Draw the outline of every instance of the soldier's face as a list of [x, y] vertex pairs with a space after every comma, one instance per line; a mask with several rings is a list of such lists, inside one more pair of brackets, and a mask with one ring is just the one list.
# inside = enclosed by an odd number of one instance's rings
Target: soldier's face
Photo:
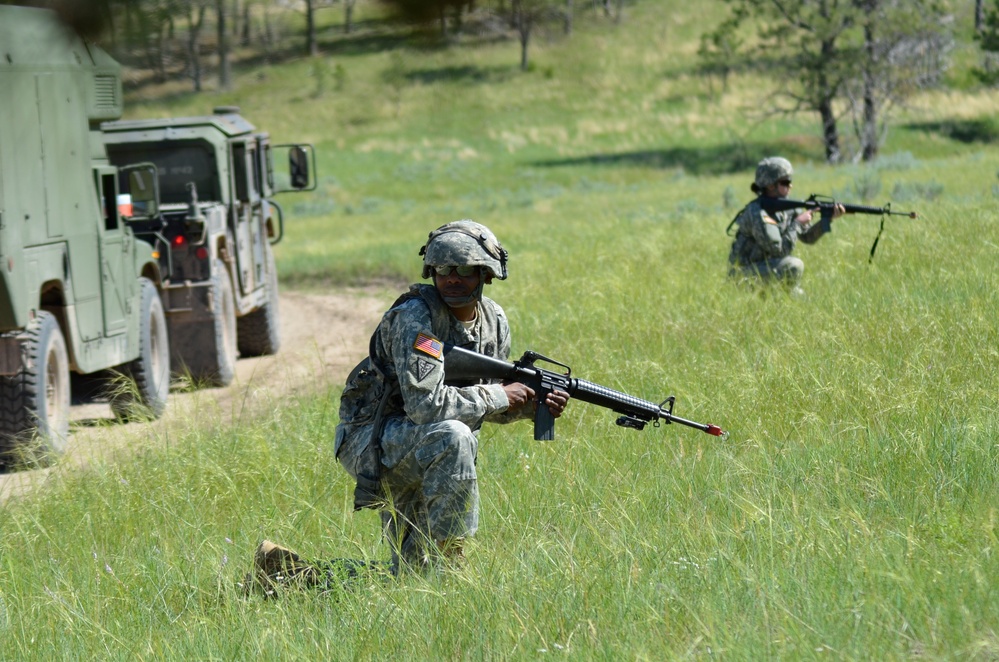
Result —
[[460, 275], [457, 269], [453, 269], [446, 275], [441, 275], [434, 272], [434, 282], [440, 294], [446, 298], [462, 298], [472, 296], [478, 287], [481, 281], [481, 277], [480, 270], [476, 269], [471, 275], [465, 276]]
[[473, 274], [466, 276], [460, 275], [456, 269], [452, 269], [448, 274], [444, 275], [434, 272], [434, 284], [441, 296], [448, 305], [457, 319], [466, 320], [474, 319], [481, 280], [481, 270], [477, 269]]
[[789, 178], [782, 178], [771, 187], [773, 191], [770, 197], [776, 197], [783, 198], [789, 196], [792, 185], [792, 180]]

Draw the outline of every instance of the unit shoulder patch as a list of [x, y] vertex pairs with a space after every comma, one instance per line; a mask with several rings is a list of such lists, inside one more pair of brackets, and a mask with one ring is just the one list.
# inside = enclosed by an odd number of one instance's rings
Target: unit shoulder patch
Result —
[[418, 357], [413, 367], [413, 372], [416, 378], [417, 382], [422, 382], [428, 375], [432, 373], [439, 364], [436, 364], [421, 357]]

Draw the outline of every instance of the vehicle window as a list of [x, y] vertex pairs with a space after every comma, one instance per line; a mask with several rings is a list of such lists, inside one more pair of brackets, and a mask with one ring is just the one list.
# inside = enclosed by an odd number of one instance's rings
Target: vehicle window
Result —
[[193, 182], [197, 188], [198, 198], [203, 201], [221, 201], [221, 188], [218, 177], [214, 150], [210, 144], [200, 141], [182, 142], [170, 141], [159, 143], [143, 143], [116, 145], [108, 145], [109, 158], [113, 164], [119, 167], [142, 162], [153, 162], [158, 168], [161, 204], [186, 204], [189, 200], [189, 193], [186, 186], [187, 182]]
[[100, 195], [105, 231], [111, 231], [119, 229], [117, 210], [117, 199], [116, 178], [116, 174], [100, 174]]

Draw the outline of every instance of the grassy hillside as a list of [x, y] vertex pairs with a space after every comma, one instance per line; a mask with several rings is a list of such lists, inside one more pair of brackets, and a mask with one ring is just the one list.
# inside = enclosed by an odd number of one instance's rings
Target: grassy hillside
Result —
[[[530, 348], [572, 365], [575, 375], [649, 399], [677, 394], [677, 415], [720, 424], [732, 433], [723, 441], [677, 426], [635, 432], [614, 426], [614, 414], [577, 402], [559, 422], [555, 443], [533, 442], [527, 425], [484, 429], [479, 462], [483, 520], [464, 571], [267, 602], [243, 599], [235, 587], [259, 538], [272, 536], [311, 556], [385, 558], [373, 513], [350, 513], [350, 484], [331, 456], [338, 392], [323, 393], [234, 429], [205, 429], [124, 464], [61, 480], [0, 514], [0, 658], [134, 658], [529, 659], [564, 655], [579, 659], [761, 658], [994, 659], [999, 653], [997, 530], [999, 487], [998, 275], [995, 91], [928, 92], [898, 114], [878, 164], [824, 166], [815, 117], [763, 117], [764, 80], [737, 78], [726, 95], [695, 74], [697, 35], [722, 13], [722, 4], [646, 0], [628, 5], [620, 26], [592, 17], [578, 22], [572, 38], [537, 43], [532, 72], [520, 73], [515, 42], [419, 51], [386, 34], [373, 5], [359, 4], [361, 29], [346, 39], [327, 26], [323, 59], [239, 69], [233, 93], [191, 96], [169, 87], [132, 90], [131, 116], [201, 114], [214, 105], [235, 104], [277, 140], [312, 140], [320, 153], [320, 191], [282, 201], [290, 217], [277, 256], [284, 285], [311, 288], [413, 280], [419, 273], [417, 250], [431, 228], [467, 216], [492, 226], [511, 253], [511, 277], [487, 292], [505, 306], [514, 328], [515, 352]], [[726, 281], [727, 223], [747, 199], [755, 161], [774, 152], [794, 160], [796, 191], [918, 210], [919, 220], [889, 218], [874, 261], [867, 260], [879, 219], [848, 216], [816, 246], [804, 246], [806, 300], [755, 296]]]

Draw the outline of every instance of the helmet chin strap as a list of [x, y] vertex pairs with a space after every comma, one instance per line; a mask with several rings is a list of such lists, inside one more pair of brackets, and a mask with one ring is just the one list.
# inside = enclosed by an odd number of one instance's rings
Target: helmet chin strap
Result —
[[480, 280], [479, 284], [470, 295], [463, 297], [449, 297], [441, 295], [441, 297], [450, 308], [463, 307], [471, 303], [481, 301], [484, 285], [484, 281]]

